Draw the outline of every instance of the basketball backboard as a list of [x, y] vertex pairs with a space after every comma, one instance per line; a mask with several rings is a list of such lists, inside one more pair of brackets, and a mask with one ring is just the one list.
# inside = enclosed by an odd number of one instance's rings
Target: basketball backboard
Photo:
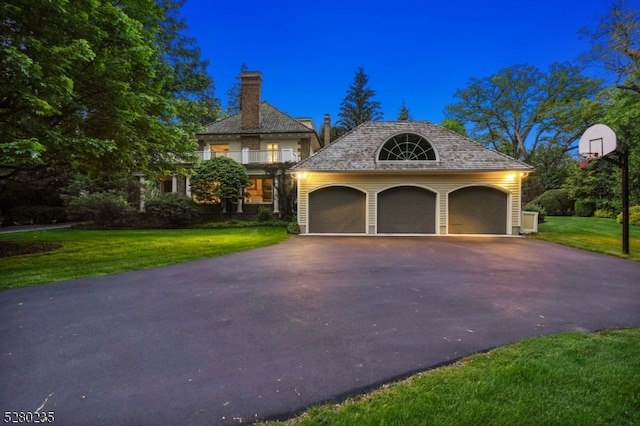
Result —
[[617, 147], [617, 141], [615, 132], [610, 128], [603, 124], [596, 124], [587, 129], [582, 136], [579, 142], [579, 155], [587, 159], [593, 159], [600, 158], [615, 151]]

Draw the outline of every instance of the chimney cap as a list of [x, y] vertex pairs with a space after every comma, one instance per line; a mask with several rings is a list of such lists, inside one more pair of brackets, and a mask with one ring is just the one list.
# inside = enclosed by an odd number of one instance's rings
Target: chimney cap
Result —
[[257, 77], [261, 79], [262, 77], [262, 75], [260, 71], [245, 71], [241, 73], [241, 78], [248, 78]]

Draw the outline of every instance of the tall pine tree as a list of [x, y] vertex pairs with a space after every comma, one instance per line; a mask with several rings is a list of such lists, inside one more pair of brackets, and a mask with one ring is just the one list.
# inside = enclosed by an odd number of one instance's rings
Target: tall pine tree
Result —
[[373, 99], [377, 93], [368, 86], [368, 76], [366, 75], [363, 67], [359, 67], [356, 71], [353, 82], [349, 87], [347, 94], [341, 103], [339, 115], [340, 118], [337, 124], [343, 133], [348, 131], [363, 123], [370, 121], [378, 121], [382, 119], [383, 115], [380, 109], [381, 103]]

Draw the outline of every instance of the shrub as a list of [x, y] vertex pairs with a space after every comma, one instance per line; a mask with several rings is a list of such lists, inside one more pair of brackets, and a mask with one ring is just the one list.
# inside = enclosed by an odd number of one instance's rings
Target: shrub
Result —
[[296, 235], [300, 234], [300, 228], [297, 222], [291, 222], [287, 224], [287, 228], [286, 229], [287, 233]]
[[527, 211], [538, 212], [538, 223], [543, 223], [545, 220], [546, 214], [546, 210], [541, 206], [537, 204], [530, 203], [525, 206], [524, 210]]
[[576, 216], [585, 217], [589, 217], [593, 216], [596, 208], [595, 203], [583, 201], [576, 201], [574, 205], [574, 212]]
[[[632, 225], [640, 226], [640, 206], [633, 206], [629, 208], [629, 224]], [[617, 217], [617, 219], [616, 219], [618, 223], [622, 223], [622, 213], [620, 213]]]
[[273, 214], [268, 208], [264, 207], [259, 207], [258, 212], [256, 218], [259, 222], [267, 222], [273, 220]]
[[12, 208], [8, 211], [6, 219], [8, 223], [16, 225], [39, 224], [46, 224], [60, 222], [64, 222], [66, 219], [65, 208], [42, 205], [36, 205], [32, 206], [20, 206]]
[[574, 200], [570, 197], [569, 192], [565, 189], [552, 189], [545, 192], [533, 200], [531, 204], [535, 204], [539, 205], [545, 209], [547, 215], [556, 216], [571, 216], [573, 213]]
[[616, 218], [617, 214], [616, 212], [611, 210], [605, 209], [596, 209], [594, 213], [594, 216], [600, 218]]
[[145, 211], [154, 218], [165, 224], [172, 226], [178, 226], [187, 224], [195, 220], [198, 216], [198, 212], [196, 204], [191, 198], [185, 195], [177, 193], [164, 193], [145, 202]]
[[137, 220], [137, 211], [128, 204], [122, 196], [112, 192], [100, 192], [91, 194], [83, 195], [71, 198], [67, 205], [66, 213], [70, 220], [88, 220], [93, 221], [96, 227], [109, 229], [116, 228], [130, 227]]

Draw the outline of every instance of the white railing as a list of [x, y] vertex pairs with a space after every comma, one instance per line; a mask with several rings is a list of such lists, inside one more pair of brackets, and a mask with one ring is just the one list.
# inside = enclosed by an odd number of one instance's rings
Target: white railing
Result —
[[228, 157], [242, 164], [265, 164], [285, 162], [296, 162], [300, 161], [298, 153], [295, 153], [292, 148], [287, 148], [279, 150], [250, 150], [246, 148], [240, 151], [210, 151], [212, 150], [197, 151], [196, 153], [201, 160], [208, 160], [217, 157]]

